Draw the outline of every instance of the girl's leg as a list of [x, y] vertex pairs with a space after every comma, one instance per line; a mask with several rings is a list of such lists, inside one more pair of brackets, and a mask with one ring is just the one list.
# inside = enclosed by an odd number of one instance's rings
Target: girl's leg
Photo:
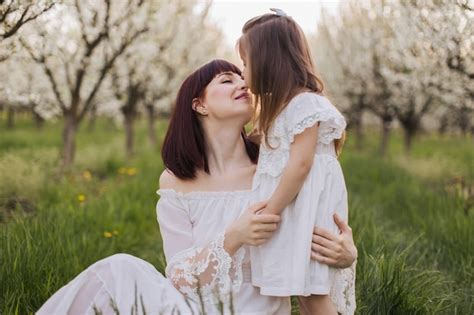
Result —
[[329, 296], [330, 295], [313, 295], [306, 297], [301, 297], [303, 302], [306, 307], [307, 312], [312, 315], [337, 315], [337, 311]]
[[305, 303], [304, 297], [300, 296], [297, 296], [298, 305], [299, 307], [300, 315], [311, 315], [311, 314], [308, 309], [306, 304]]

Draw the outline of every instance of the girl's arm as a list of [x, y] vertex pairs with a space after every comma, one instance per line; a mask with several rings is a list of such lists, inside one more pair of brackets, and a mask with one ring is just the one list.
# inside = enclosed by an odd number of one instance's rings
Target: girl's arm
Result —
[[266, 214], [280, 214], [286, 206], [292, 202], [300, 190], [312, 166], [317, 144], [318, 124], [305, 129], [302, 133], [295, 136], [294, 141], [291, 145], [290, 150], [290, 155], [288, 163], [284, 170], [279, 183], [276, 189], [269, 200], [267, 205], [263, 212]]

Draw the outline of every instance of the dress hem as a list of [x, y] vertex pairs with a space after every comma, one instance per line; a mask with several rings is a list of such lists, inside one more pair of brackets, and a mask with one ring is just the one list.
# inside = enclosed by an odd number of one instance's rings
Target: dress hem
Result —
[[276, 286], [264, 287], [252, 281], [252, 285], [259, 287], [260, 293], [261, 295], [270, 296], [284, 297], [293, 296], [299, 296], [322, 295], [330, 295], [330, 287], [323, 285], [312, 285], [308, 287], [304, 288], [298, 287], [300, 288], [284, 288]]

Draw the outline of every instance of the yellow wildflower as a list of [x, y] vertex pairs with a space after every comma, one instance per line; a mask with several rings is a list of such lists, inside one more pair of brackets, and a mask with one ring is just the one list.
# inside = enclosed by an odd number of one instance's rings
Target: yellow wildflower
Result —
[[128, 168], [127, 170], [127, 174], [130, 176], [134, 176], [137, 172], [137, 169], [133, 167], [132, 168]]
[[99, 193], [101, 193], [106, 192], [108, 188], [106, 188], [108, 187], [104, 185], [104, 186], [99, 187]]
[[112, 233], [108, 231], [104, 231], [103, 236], [106, 238], [111, 238], [113, 236]]
[[90, 171], [87, 171], [87, 170], [83, 172], [82, 175], [83, 179], [87, 181], [90, 181], [92, 177], [92, 173], [91, 175]]
[[120, 174], [124, 174], [128, 171], [127, 170], [125, 167], [121, 167], [118, 169], [118, 173]]
[[85, 201], [86, 200], [86, 196], [83, 194], [79, 194], [77, 198], [80, 203], [81, 201], [81, 203]]

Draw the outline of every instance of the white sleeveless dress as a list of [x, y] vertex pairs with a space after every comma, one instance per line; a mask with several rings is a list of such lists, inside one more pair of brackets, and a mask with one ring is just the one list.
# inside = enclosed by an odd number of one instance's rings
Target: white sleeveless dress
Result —
[[312, 168], [295, 200], [283, 210], [279, 228], [268, 242], [260, 246], [250, 248], [250, 254], [252, 274], [252, 283], [260, 288], [261, 295], [284, 296], [296, 295], [301, 296], [329, 294], [340, 313], [347, 314], [353, 313], [355, 309], [355, 264], [347, 269], [335, 269], [310, 259], [311, 247], [311, 233], [315, 225], [327, 229], [333, 233], [339, 232], [332, 213], [337, 212], [344, 220], [348, 219], [347, 193], [343, 174], [335, 153], [334, 140], [340, 138], [347, 124], [338, 110], [325, 97], [313, 93], [305, 92], [294, 97], [279, 115], [269, 131], [268, 140], [272, 149], [268, 147], [262, 139], [257, 170], [253, 180], [252, 202], [269, 199], [276, 188], [290, 156], [290, 146], [296, 135], [319, 122], [317, 146]]

